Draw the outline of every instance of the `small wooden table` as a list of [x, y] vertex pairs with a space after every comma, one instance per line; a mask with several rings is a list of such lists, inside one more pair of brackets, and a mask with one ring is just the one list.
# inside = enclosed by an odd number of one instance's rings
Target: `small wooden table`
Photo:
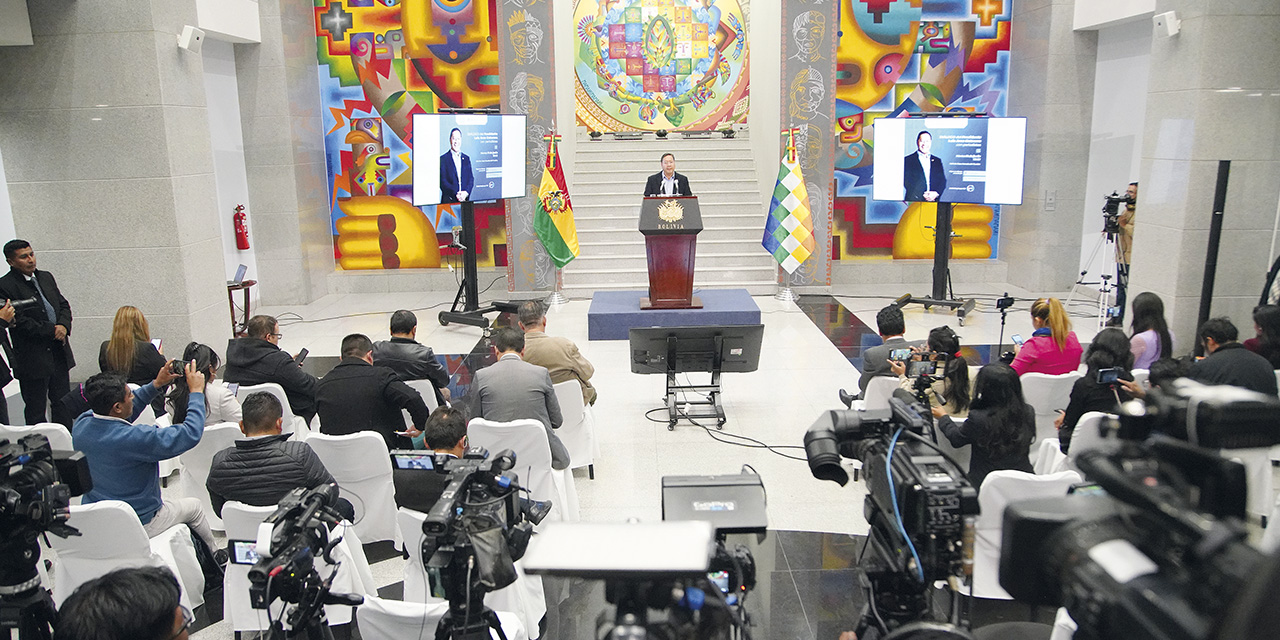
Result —
[[[227, 287], [233, 337], [243, 337], [246, 333], [247, 322], [250, 317], [250, 289], [257, 283], [253, 280], [246, 280], [239, 283], [229, 283]], [[237, 320], [237, 310], [234, 301], [234, 291], [243, 291], [243, 319]]]

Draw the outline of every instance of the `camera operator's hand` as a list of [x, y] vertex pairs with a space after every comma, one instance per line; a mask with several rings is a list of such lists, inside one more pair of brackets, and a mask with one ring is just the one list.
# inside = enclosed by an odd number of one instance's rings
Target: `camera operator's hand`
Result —
[[904, 362], [896, 360], [889, 360], [888, 363], [892, 373], [897, 376], [903, 376], [906, 371], [906, 365]]
[[206, 381], [204, 373], [197, 368], [195, 359], [187, 363], [184, 370], [188, 388], [193, 393], [203, 393]]
[[1117, 381], [1123, 389], [1127, 391], [1133, 398], [1138, 399], [1145, 398], [1146, 390], [1140, 383], [1131, 380], [1119, 379]]
[[168, 385], [174, 380], [179, 377], [178, 374], [173, 373], [173, 366], [176, 361], [167, 361], [158, 373], [153, 383], [158, 388], [162, 388]]
[[4, 306], [0, 308], [0, 320], [2, 320], [6, 323], [12, 323], [16, 313], [14, 308], [9, 300], [5, 300]]
[[1065, 411], [1060, 409], [1055, 411], [1057, 411], [1057, 415], [1055, 419], [1053, 424], [1056, 429], [1060, 429], [1063, 427], [1065, 418]]
[[932, 415], [935, 419], [940, 418], [947, 415], [946, 410], [941, 406], [931, 406], [930, 410]]

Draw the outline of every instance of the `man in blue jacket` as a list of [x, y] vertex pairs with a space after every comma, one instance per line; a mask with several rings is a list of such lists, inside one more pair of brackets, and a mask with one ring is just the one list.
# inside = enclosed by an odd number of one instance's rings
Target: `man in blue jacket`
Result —
[[171, 362], [162, 368], [153, 382], [131, 393], [124, 377], [117, 373], [100, 373], [86, 380], [83, 391], [91, 408], [74, 421], [72, 446], [86, 455], [94, 487], [81, 498], [84, 504], [105, 500], [123, 500], [134, 509], [149, 536], [155, 536], [178, 524], [186, 524], [204, 541], [210, 550], [218, 549], [198, 499], [188, 497], [174, 500], [162, 500], [157, 462], [177, 456], [195, 447], [202, 437], [206, 412], [204, 391], [205, 378], [192, 361], [185, 366], [185, 376], [190, 392], [186, 418], [183, 423], [164, 428], [153, 425], [134, 425], [134, 421], [159, 393], [161, 389], [177, 378]]

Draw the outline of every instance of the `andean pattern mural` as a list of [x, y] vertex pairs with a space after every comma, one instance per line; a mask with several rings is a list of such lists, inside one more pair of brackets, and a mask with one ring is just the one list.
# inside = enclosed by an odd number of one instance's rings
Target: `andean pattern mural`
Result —
[[[835, 192], [831, 251], [833, 259], [884, 258], [930, 258], [933, 254], [935, 210], [933, 204], [873, 201], [871, 197], [873, 128], [875, 119], [909, 113], [956, 111], [984, 112], [992, 116], [1006, 116], [1011, 30], [1012, 0], [839, 0], [839, 46], [837, 54], [836, 108], [838, 128], [835, 163]], [[953, 258], [995, 258], [998, 242], [999, 206], [955, 205], [953, 212]], [[794, 54], [804, 57], [821, 26], [800, 16], [793, 26]]]

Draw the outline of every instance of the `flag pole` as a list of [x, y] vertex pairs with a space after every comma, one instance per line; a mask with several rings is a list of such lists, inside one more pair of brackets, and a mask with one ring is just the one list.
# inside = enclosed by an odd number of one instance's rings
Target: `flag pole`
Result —
[[781, 266], [779, 266], [782, 276], [782, 287], [774, 296], [775, 299], [786, 302], [798, 302], [799, 295], [790, 287], [791, 279], [791, 274], [787, 273]]
[[545, 300], [546, 304], [554, 306], [564, 304], [569, 302], [569, 298], [562, 293], [562, 269], [556, 266], [553, 291]]

